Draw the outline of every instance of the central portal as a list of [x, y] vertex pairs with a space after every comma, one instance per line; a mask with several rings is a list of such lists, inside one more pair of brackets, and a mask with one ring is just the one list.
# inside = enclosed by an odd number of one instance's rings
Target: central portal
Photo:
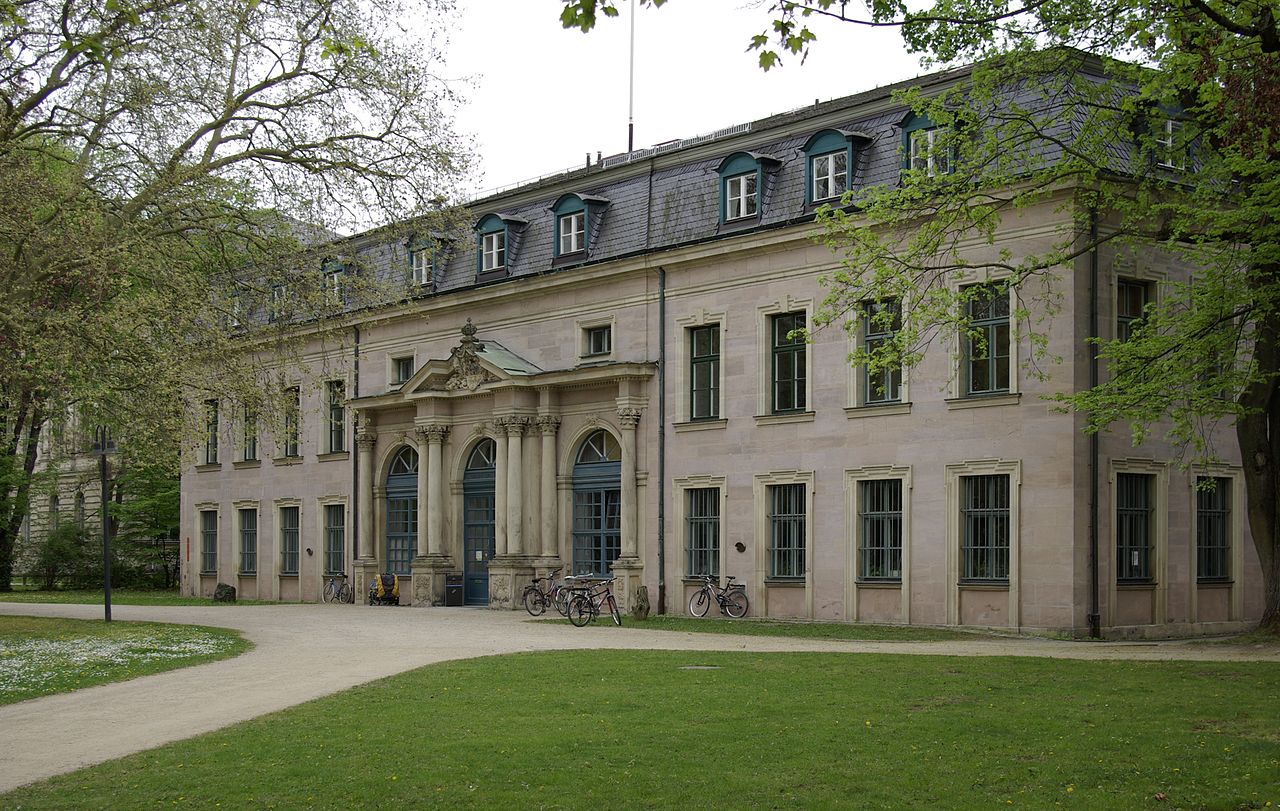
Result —
[[464, 600], [467, 605], [489, 605], [489, 563], [495, 552], [495, 446], [494, 440], [485, 438], [478, 443], [469, 456], [464, 477]]

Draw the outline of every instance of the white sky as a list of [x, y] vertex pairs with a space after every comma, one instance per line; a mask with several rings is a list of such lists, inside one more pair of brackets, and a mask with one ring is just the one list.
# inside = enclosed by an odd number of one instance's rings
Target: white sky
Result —
[[[629, 0], [615, 0], [621, 16], [602, 19], [591, 33], [563, 29], [559, 22], [562, 0], [459, 0], [460, 25], [452, 31], [446, 57], [449, 75], [474, 79], [456, 119], [457, 131], [474, 137], [478, 167], [467, 191], [485, 191], [584, 165], [586, 153], [610, 155], [627, 150]], [[672, 0], [659, 9], [637, 7], [635, 67], [635, 148], [693, 136], [920, 75], [917, 58], [907, 54], [895, 29], [869, 30], [860, 26], [810, 17], [810, 28], [820, 37], [805, 65], [796, 56], [766, 74], [758, 68], [756, 52], [745, 52], [751, 37], [769, 26], [770, 16], [763, 3], [740, 0]]]

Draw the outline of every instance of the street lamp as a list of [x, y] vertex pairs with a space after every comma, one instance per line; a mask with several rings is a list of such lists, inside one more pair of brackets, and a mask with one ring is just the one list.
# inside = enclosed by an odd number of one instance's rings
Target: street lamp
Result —
[[114, 453], [116, 448], [108, 426], [100, 425], [95, 428], [93, 445], [91, 450], [92, 454], [98, 457], [101, 483], [101, 497], [100, 508], [104, 571], [103, 578], [105, 622], [111, 622], [111, 564], [108, 507], [109, 503], [108, 464], [108, 454]]

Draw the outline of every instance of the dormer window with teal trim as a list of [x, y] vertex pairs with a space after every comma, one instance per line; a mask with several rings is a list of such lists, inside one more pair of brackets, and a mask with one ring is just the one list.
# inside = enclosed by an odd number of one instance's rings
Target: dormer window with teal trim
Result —
[[610, 202], [604, 198], [588, 194], [568, 193], [560, 197], [551, 208], [555, 221], [553, 252], [555, 263], [571, 263], [585, 260], [591, 251], [603, 221], [604, 212]]
[[345, 295], [347, 267], [340, 259], [326, 259], [322, 264], [322, 287], [330, 303], [340, 305], [345, 304]]
[[917, 172], [932, 177], [949, 174], [954, 171], [954, 147], [950, 142], [951, 132], [950, 128], [935, 125], [926, 115], [909, 114], [902, 124], [904, 161], [903, 169]]
[[433, 253], [428, 245], [420, 245], [409, 248], [410, 266], [410, 281], [413, 286], [425, 286], [430, 285], [433, 277], [433, 266], [432, 261]]
[[407, 260], [410, 287], [434, 289], [435, 284], [444, 270], [450, 254], [451, 240], [433, 236], [411, 237], [405, 245]]
[[854, 140], [871, 141], [869, 135], [856, 131], [828, 129], [815, 133], [804, 146], [806, 157], [806, 202], [812, 204], [836, 200], [851, 189], [854, 169]]
[[480, 219], [475, 226], [477, 237], [477, 282], [507, 277], [509, 266], [514, 260], [518, 244], [518, 238], [527, 221], [518, 217], [502, 214], [488, 214]]
[[749, 152], [738, 152], [724, 159], [718, 169], [721, 185], [721, 219], [722, 223], [747, 222], [760, 216], [768, 196], [773, 173], [780, 164], [779, 160], [771, 156]]

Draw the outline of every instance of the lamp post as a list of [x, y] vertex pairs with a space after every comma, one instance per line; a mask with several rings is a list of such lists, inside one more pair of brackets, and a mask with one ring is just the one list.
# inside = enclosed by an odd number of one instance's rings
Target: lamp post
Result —
[[114, 441], [107, 426], [99, 425], [95, 429], [92, 453], [98, 457], [101, 483], [101, 496], [100, 509], [103, 555], [104, 618], [107, 623], [111, 621], [111, 563], [108, 509], [109, 501], [108, 466], [108, 454], [115, 452]]

